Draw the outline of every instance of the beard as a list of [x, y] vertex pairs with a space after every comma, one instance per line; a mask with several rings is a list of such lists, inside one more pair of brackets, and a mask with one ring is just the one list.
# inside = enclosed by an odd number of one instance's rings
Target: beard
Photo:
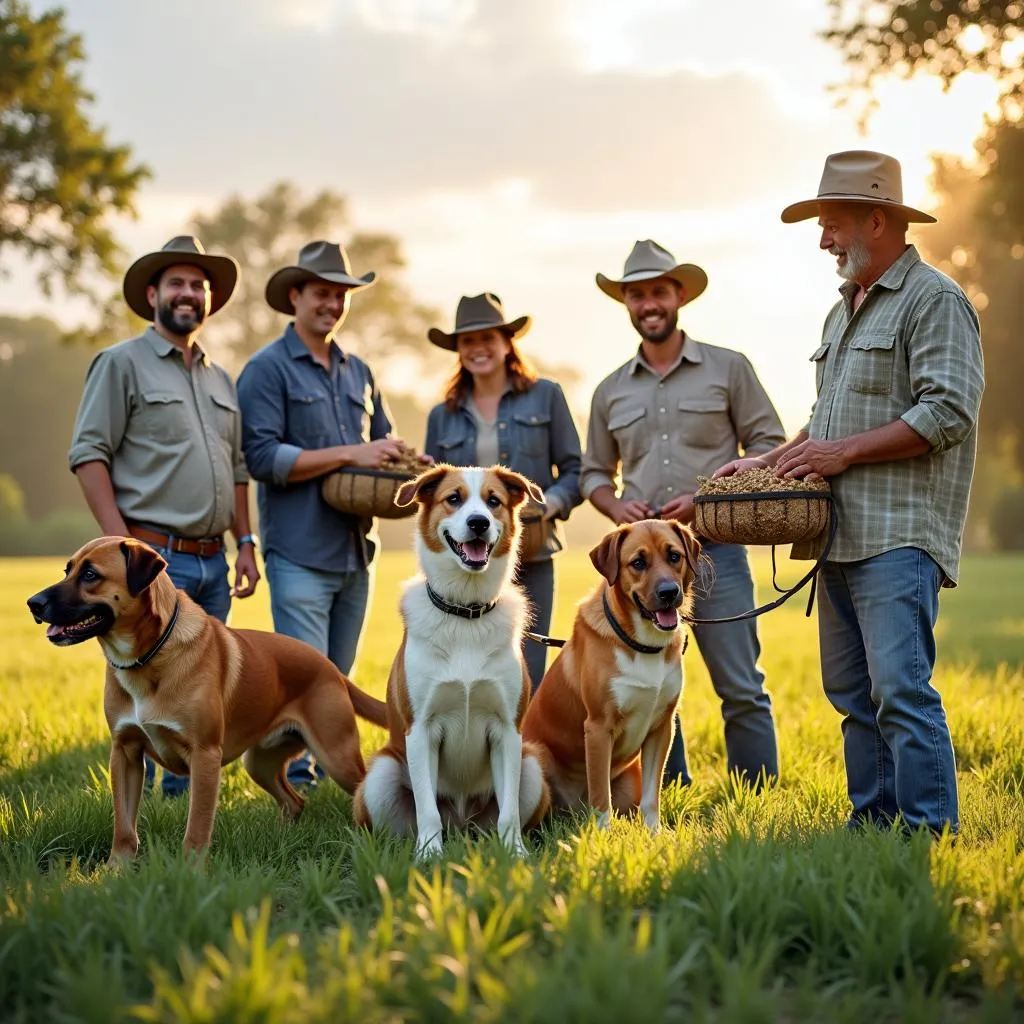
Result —
[[828, 251], [833, 255], [846, 254], [846, 264], [837, 267], [837, 274], [845, 280], [852, 281], [859, 277], [870, 266], [871, 258], [870, 253], [864, 241], [856, 237], [847, 246], [844, 251], [834, 246]]
[[653, 329], [643, 325], [640, 318], [631, 314], [631, 321], [634, 327], [644, 340], [656, 344], [660, 344], [672, 337], [678, 327], [678, 312], [674, 314], [667, 314], [662, 325]]
[[[194, 332], [202, 323], [205, 317], [205, 312], [201, 304], [192, 300], [184, 299], [177, 299], [160, 303], [157, 310], [157, 317], [161, 325], [169, 332], [181, 337], [186, 337]], [[189, 317], [186, 310], [190, 310], [194, 313], [194, 317]]]

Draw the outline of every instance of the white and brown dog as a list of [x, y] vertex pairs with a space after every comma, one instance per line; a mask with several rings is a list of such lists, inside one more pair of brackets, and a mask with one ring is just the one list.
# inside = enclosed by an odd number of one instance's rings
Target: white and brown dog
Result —
[[405, 632], [390, 673], [387, 691], [388, 743], [373, 759], [354, 799], [355, 822], [401, 835], [415, 834], [418, 857], [441, 852], [443, 828], [495, 825], [503, 842], [519, 854], [525, 854], [521, 831], [539, 821], [549, 808], [549, 793], [537, 756], [523, 746], [521, 727], [531, 690], [520, 647], [527, 613], [526, 599], [512, 581], [517, 559], [520, 506], [528, 496], [542, 502], [543, 494], [527, 479], [502, 467], [460, 469], [440, 464], [403, 485], [396, 499], [400, 506], [420, 502], [415, 543], [421, 574], [407, 582], [400, 603]]
[[539, 750], [554, 804], [565, 808], [587, 804], [599, 812], [601, 825], [606, 825], [612, 811], [629, 812], [639, 808], [652, 832], [660, 827], [660, 798], [662, 777], [673, 733], [674, 714], [683, 686], [681, 613], [689, 611], [700, 545], [689, 529], [678, 522], [647, 520], [616, 528], [591, 553], [592, 562], [604, 579], [579, 606], [570, 639], [548, 670], [531, 703], [523, 727], [524, 738]]

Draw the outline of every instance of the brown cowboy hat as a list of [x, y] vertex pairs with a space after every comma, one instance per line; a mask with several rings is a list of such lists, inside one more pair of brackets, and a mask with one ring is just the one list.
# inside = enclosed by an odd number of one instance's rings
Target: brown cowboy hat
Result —
[[376, 280], [376, 274], [372, 271], [361, 277], [353, 276], [347, 251], [339, 243], [317, 240], [304, 245], [299, 253], [297, 263], [280, 269], [273, 274], [266, 284], [265, 299], [272, 309], [287, 315], [294, 315], [295, 309], [289, 297], [290, 289], [310, 280], [317, 279], [336, 284], [345, 285], [354, 290], [370, 286]]
[[816, 198], [791, 204], [782, 211], [781, 218], [784, 223], [794, 223], [819, 215], [822, 202], [840, 202], [863, 203], [884, 209], [891, 208], [900, 211], [909, 223], [936, 223], [936, 217], [903, 204], [901, 165], [895, 158], [878, 152], [855, 150], [831, 154], [827, 157]]
[[521, 316], [510, 321], [506, 318], [500, 298], [492, 293], [486, 292], [475, 296], [463, 296], [459, 301], [456, 312], [454, 328], [451, 333], [446, 333], [437, 327], [429, 329], [428, 338], [435, 346], [451, 351], [457, 351], [457, 339], [460, 334], [491, 329], [503, 329], [513, 341], [521, 337], [527, 333], [532, 323], [531, 316]]
[[619, 302], [623, 302], [623, 288], [626, 284], [663, 277], [669, 278], [681, 285], [684, 291], [684, 305], [694, 300], [706, 289], [708, 282], [707, 273], [700, 267], [693, 264], [679, 264], [670, 252], [651, 239], [636, 242], [624, 265], [623, 276], [618, 279], [610, 278], [600, 273], [596, 273], [596, 281], [601, 290]]
[[123, 281], [123, 294], [128, 305], [142, 320], [153, 321], [154, 311], [147, 297], [147, 288], [155, 275], [170, 266], [184, 264], [199, 267], [207, 276], [210, 282], [211, 302], [208, 316], [216, 313], [228, 302], [238, 281], [239, 264], [230, 256], [207, 253], [199, 240], [193, 236], [181, 235], [170, 239], [161, 250], [143, 255], [128, 268]]

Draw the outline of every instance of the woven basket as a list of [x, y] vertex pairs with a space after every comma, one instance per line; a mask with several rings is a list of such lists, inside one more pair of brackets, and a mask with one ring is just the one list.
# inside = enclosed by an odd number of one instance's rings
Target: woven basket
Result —
[[375, 517], [389, 519], [397, 519], [412, 516], [417, 510], [416, 501], [405, 507], [395, 505], [395, 498], [402, 484], [414, 478], [414, 474], [385, 470], [344, 468], [327, 476], [322, 483], [322, 496], [327, 503], [339, 511], [364, 518]]
[[717, 542], [750, 545], [770, 545], [794, 543], [816, 538], [826, 530], [830, 518], [831, 496], [829, 490], [813, 491], [802, 490], [698, 495], [694, 496], [695, 514], [694, 528], [698, 534]]

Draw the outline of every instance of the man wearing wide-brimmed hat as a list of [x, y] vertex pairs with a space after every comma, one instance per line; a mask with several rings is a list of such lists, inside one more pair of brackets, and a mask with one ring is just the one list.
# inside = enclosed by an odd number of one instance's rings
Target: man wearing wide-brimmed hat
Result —
[[[231, 257], [206, 253], [197, 238], [179, 236], [135, 261], [124, 276], [123, 293], [129, 308], [151, 324], [142, 335], [107, 348], [96, 356], [87, 375], [69, 458], [93, 515], [106, 535], [132, 535], [158, 549], [166, 559], [171, 579], [210, 614], [226, 621], [232, 597], [248, 597], [259, 580], [249, 523], [247, 474], [241, 451], [241, 422], [234, 382], [222, 368], [211, 362], [198, 341], [203, 323], [228, 302], [238, 280], [238, 265]], [[229, 586], [223, 536], [231, 528], [238, 543], [235, 588]], [[164, 773], [163, 792], [170, 796], [184, 791], [188, 780]], [[153, 767], [149, 761], [146, 777], [152, 779]]]
[[[738, 352], [700, 342], [684, 333], [678, 325], [678, 311], [703, 293], [709, 280], [702, 267], [678, 261], [656, 241], [637, 241], [619, 278], [597, 274], [597, 284], [605, 294], [624, 305], [641, 342], [635, 356], [600, 383], [593, 398], [581, 483], [582, 494], [617, 524], [655, 516], [691, 523], [698, 475], [706, 476], [736, 454], [769, 451], [785, 438], [778, 415], [748, 360]], [[722, 707], [728, 768], [757, 789], [778, 777], [778, 754], [771, 704], [758, 663], [760, 648], [755, 619], [692, 629]], [[695, 617], [724, 618], [754, 608], [754, 587], [745, 547], [702, 540], [706, 556], [696, 590]], [[679, 719], [665, 772], [666, 781], [690, 782]], [[621, 491], [614, 482], [621, 471]]]
[[[836, 258], [841, 297], [827, 317], [821, 343], [813, 354], [818, 396], [809, 422], [795, 439], [754, 461], [774, 466], [781, 475], [798, 478], [813, 472], [829, 477], [838, 512], [838, 532], [819, 580], [819, 633], [825, 694], [841, 715], [852, 826], [893, 823], [936, 830], [958, 827], [958, 798], [954, 754], [941, 697], [932, 685], [939, 588], [955, 585], [976, 450], [976, 425], [984, 383], [978, 316], [957, 283], [924, 262], [906, 238], [908, 223], [933, 223], [935, 218], [903, 202], [900, 164], [889, 155], [859, 150], [831, 154], [826, 161], [817, 196], [786, 207], [781, 216], [786, 224], [816, 217], [821, 231], [819, 247]], [[794, 557], [815, 557], [817, 549], [794, 547]], [[744, 467], [742, 461], [722, 468], [725, 473]]]
[[[354, 663], [370, 597], [374, 557], [379, 544], [373, 522], [334, 510], [321, 496], [322, 477], [345, 466], [378, 468], [401, 453], [401, 439], [391, 437], [392, 418], [368, 364], [339, 346], [336, 336], [347, 314], [351, 295], [372, 285], [376, 274], [355, 275], [345, 250], [335, 242], [313, 241], [302, 247], [296, 263], [277, 270], [266, 284], [265, 297], [272, 309], [292, 318], [281, 336], [251, 357], [237, 382], [244, 423], [243, 449], [251, 475], [259, 481], [260, 522], [275, 631], [302, 640], [326, 655], [347, 675]], [[313, 761], [305, 754], [290, 764], [287, 777], [294, 784], [314, 783]]]

